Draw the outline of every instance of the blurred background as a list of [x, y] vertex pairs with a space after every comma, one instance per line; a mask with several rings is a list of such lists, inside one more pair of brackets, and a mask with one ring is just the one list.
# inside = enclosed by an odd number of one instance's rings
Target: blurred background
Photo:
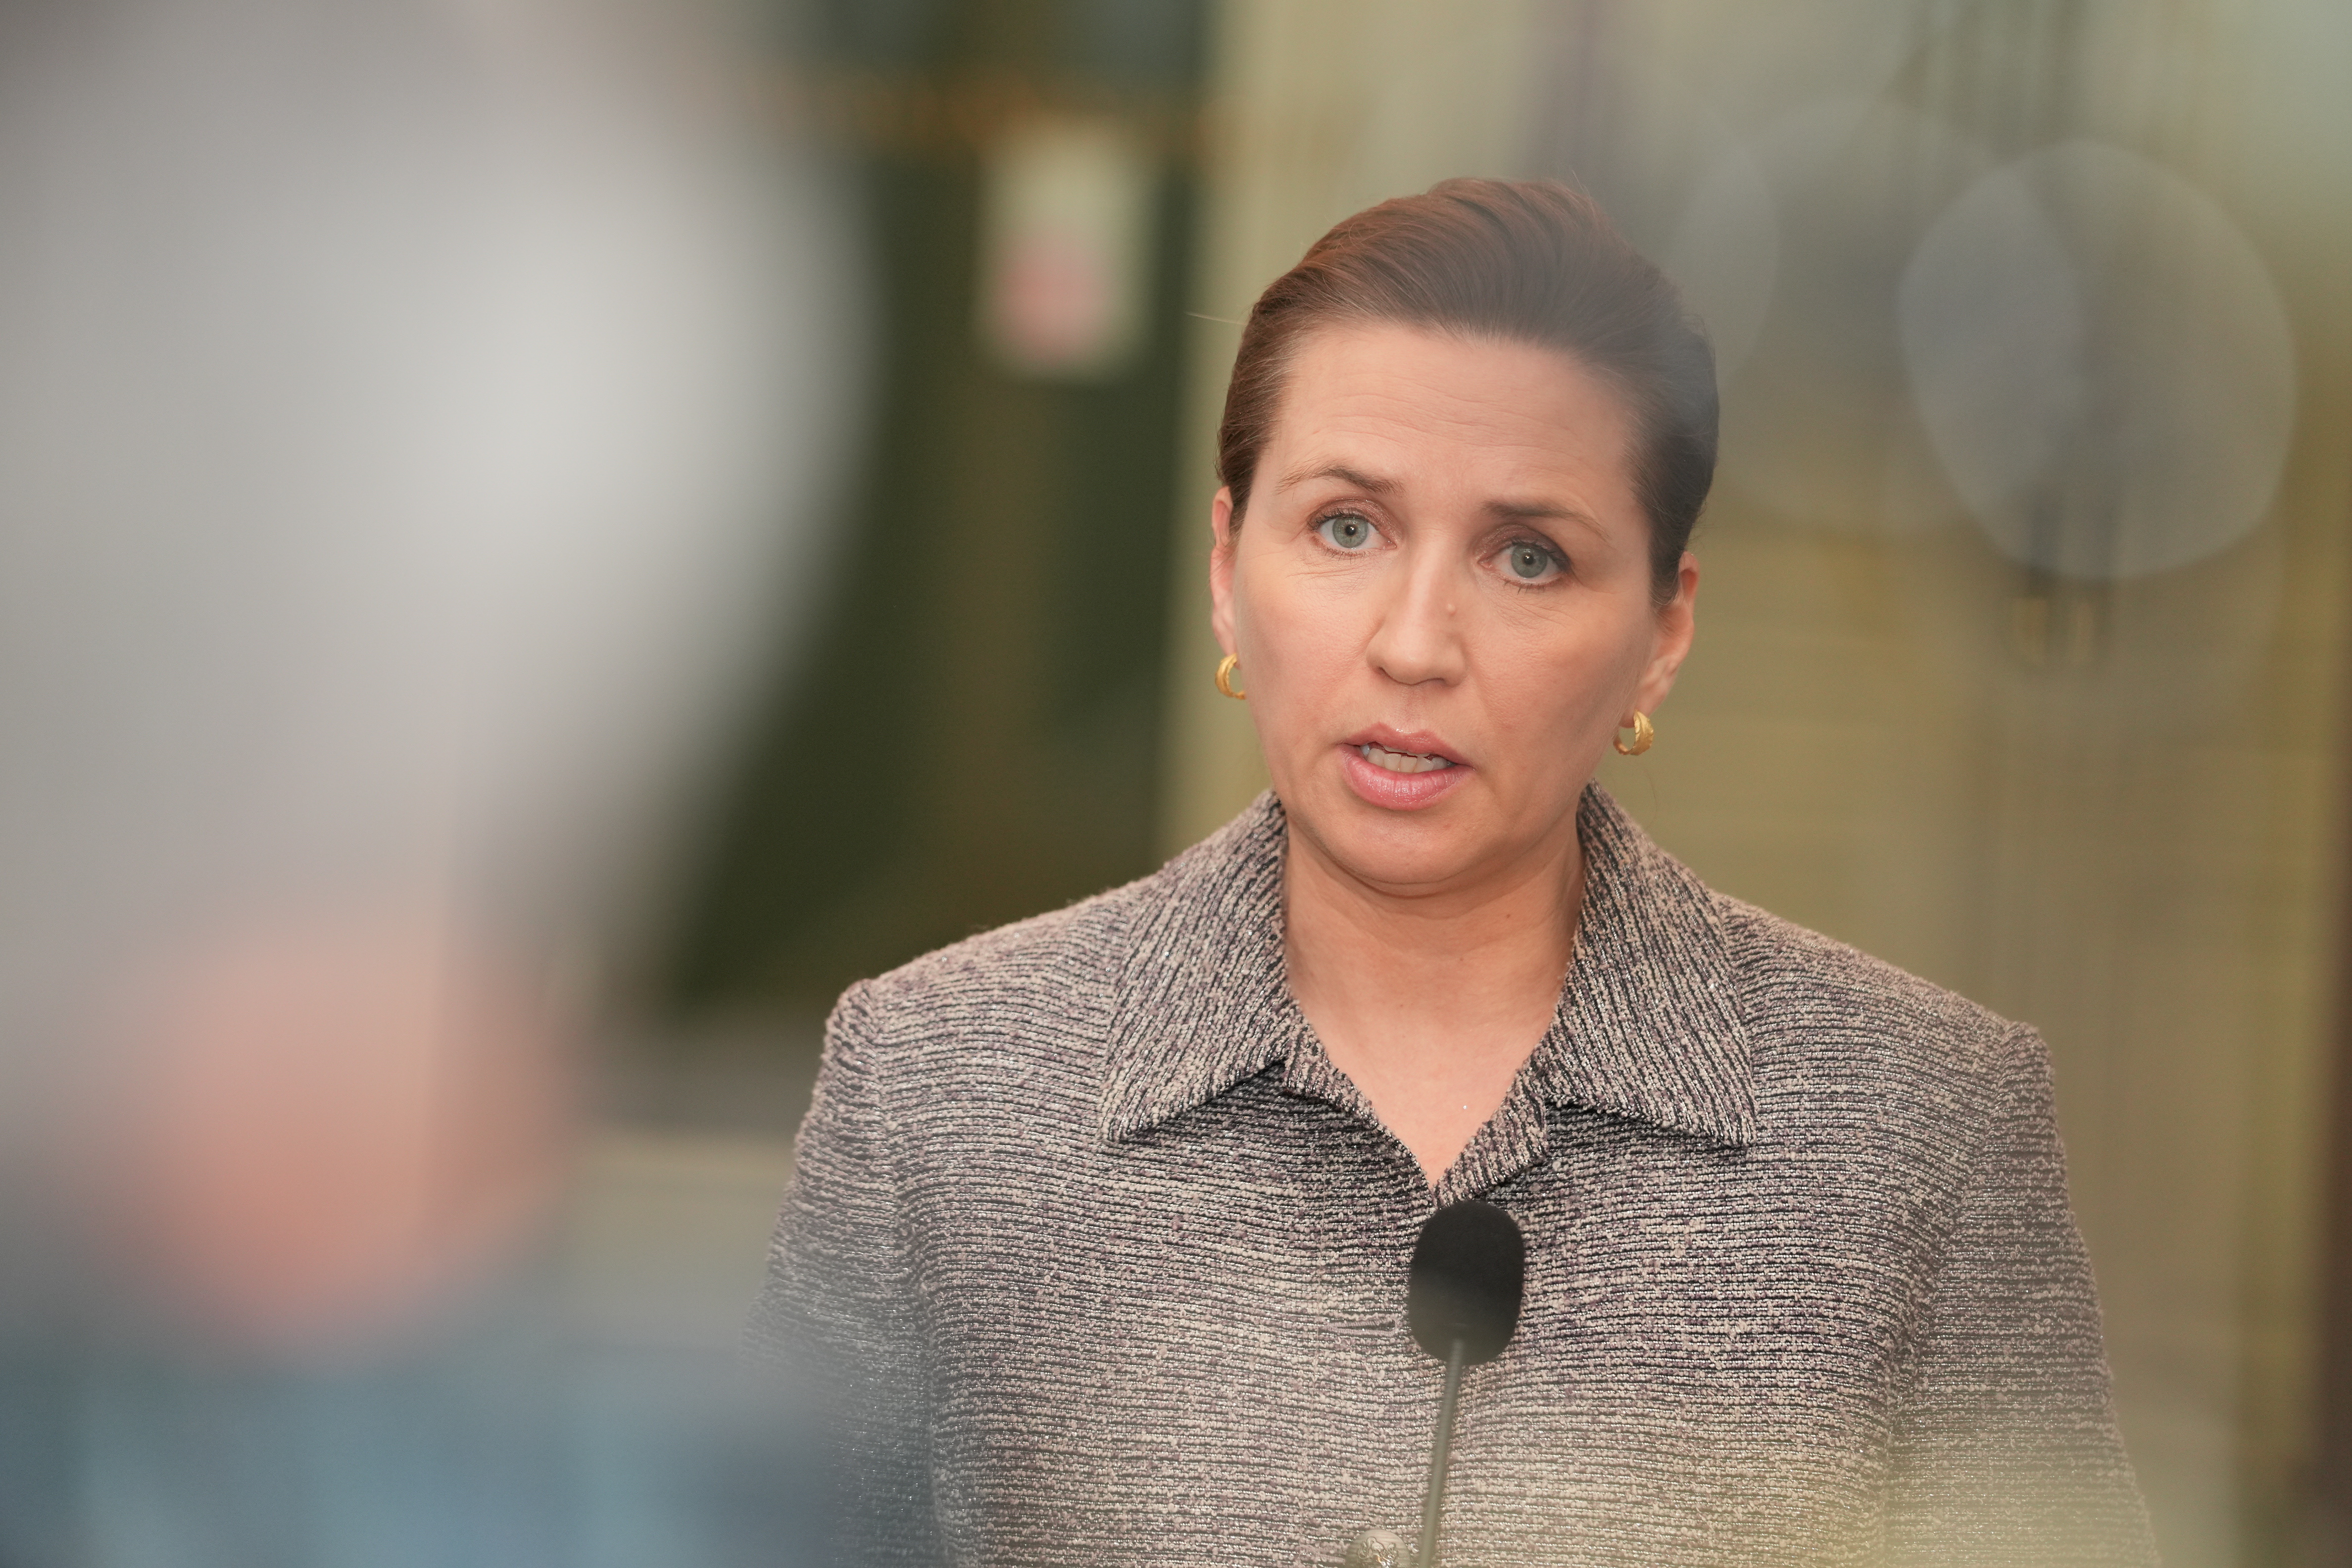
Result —
[[[2172, 1564], [2352, 1563], [2352, 1031], [2346, 1024], [2346, 682], [2352, 649], [2352, 11], [2322, 0], [846, 0], [728, 7], [598, 0], [7, 0], [0, 68], [0, 1143], [11, 1398], [0, 1431], [0, 1563], [735, 1561], [786, 1504], [688, 1493], [677, 1456], [718, 1452], [772, 1475], [796, 1441], [704, 1399], [756, 1284], [827, 1006], [843, 986], [936, 945], [1145, 874], [1262, 787], [1245, 710], [1214, 695], [1204, 584], [1212, 431], [1242, 316], [1334, 219], [1460, 173], [1574, 179], [1679, 279], [1717, 341], [1726, 398], [1722, 473], [1701, 532], [1701, 639], [1648, 754], [1603, 772], [1627, 808], [1711, 882], [2041, 1026], [2053, 1048], [2075, 1200], [2100, 1279], [2125, 1428]], [[486, 1503], [473, 1534], [386, 1538], [377, 1455], [529, 1455], [533, 1550]], [[549, 1321], [502, 1411], [463, 1370]], [[213, 1550], [188, 1521], [240, 1509], [312, 1521]]]

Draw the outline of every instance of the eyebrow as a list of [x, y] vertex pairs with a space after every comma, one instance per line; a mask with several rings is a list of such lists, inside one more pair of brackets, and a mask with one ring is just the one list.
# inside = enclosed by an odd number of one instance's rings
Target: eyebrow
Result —
[[1286, 489], [1318, 479], [1336, 479], [1353, 488], [1376, 495], [1390, 495], [1400, 488], [1398, 480], [1367, 474], [1341, 464], [1330, 464], [1319, 468], [1294, 469], [1281, 478], [1277, 489]]
[[1596, 520], [1580, 509], [1555, 503], [1537, 501], [1517, 502], [1498, 501], [1487, 503], [1486, 511], [1503, 520], [1531, 519], [1548, 519], [1593, 525]]
[[[1287, 489], [1318, 480], [1331, 479], [1367, 493], [1384, 497], [1392, 495], [1402, 488], [1401, 480], [1370, 474], [1338, 462], [1313, 468], [1300, 467], [1280, 477], [1276, 489]], [[1591, 514], [1576, 507], [1542, 500], [1499, 500], [1489, 502], [1484, 510], [1498, 521], [1554, 520], [1598, 529], [1598, 521]]]

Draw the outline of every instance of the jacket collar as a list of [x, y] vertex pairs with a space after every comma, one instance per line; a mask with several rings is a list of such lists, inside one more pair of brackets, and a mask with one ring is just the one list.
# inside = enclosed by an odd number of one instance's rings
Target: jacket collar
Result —
[[[1574, 959], [1553, 1022], [1523, 1070], [1522, 1083], [1545, 1101], [1591, 1109], [1738, 1147], [1756, 1142], [1759, 1132], [1748, 1041], [1739, 1013], [1738, 978], [1716, 897], [1645, 835], [1596, 784], [1580, 802], [1579, 830], [1587, 858], [1586, 888]], [[1203, 1104], [1276, 1064], [1322, 1053], [1288, 986], [1283, 946], [1283, 870], [1287, 821], [1270, 792], [1214, 836], [1180, 857], [1144, 891], [1113, 1014], [1099, 1123], [1105, 1138], [1118, 1142]]]

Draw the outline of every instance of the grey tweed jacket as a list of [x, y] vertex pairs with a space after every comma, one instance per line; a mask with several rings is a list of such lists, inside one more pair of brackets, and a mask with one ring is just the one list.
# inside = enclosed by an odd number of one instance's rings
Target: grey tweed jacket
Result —
[[1412, 1157], [1325, 1056], [1286, 986], [1282, 934], [1285, 815], [1271, 796], [1146, 880], [947, 949], [849, 991], [835, 1012], [751, 1339], [829, 1374], [849, 1461], [844, 1552], [858, 1563], [1333, 1564], [1368, 1526], [1412, 1533], [1442, 1378], [1401, 1321], [1411, 1246], [1435, 1204], [1482, 1195], [1515, 1215], [1530, 1244], [1525, 1310], [1515, 1342], [1465, 1384], [1441, 1557], [1453, 1565], [2152, 1562], [2144, 1514], [2113, 1423], [2093, 1284], [2068, 1205], [2044, 1049], [2032, 1031], [1705, 887], [1593, 787], [1579, 816], [1590, 871], [1577, 952], [1557, 1015], [1498, 1111], [1432, 1192]]

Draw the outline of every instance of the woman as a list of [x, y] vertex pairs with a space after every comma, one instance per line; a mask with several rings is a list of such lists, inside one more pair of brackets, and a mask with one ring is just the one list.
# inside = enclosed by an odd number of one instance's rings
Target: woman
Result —
[[1605, 746], [1642, 751], [1692, 641], [1698, 567], [1685, 547], [1712, 479], [1717, 416], [1711, 354], [1666, 282], [1581, 196], [1556, 184], [1454, 181], [1347, 219], [1260, 299], [1244, 332], [1222, 427], [1211, 568], [1221, 688], [1250, 704], [1274, 788], [1228, 827], [1140, 883], [950, 948], [847, 993], [835, 1017], [756, 1331], [843, 1374], [852, 1554], [885, 1562], [1336, 1563], [1365, 1531], [1411, 1531], [1443, 1373], [1410, 1339], [1401, 1313], [1415, 1235], [1437, 1205], [1477, 1196], [1507, 1210], [1528, 1238], [1525, 1310], [1508, 1349], [1465, 1384], [1441, 1557], [1459, 1564], [2145, 1561], [2145, 1521], [2113, 1426], [2093, 1289], [2066, 1200], [2043, 1047], [2030, 1030], [1701, 886], [1591, 782]]

